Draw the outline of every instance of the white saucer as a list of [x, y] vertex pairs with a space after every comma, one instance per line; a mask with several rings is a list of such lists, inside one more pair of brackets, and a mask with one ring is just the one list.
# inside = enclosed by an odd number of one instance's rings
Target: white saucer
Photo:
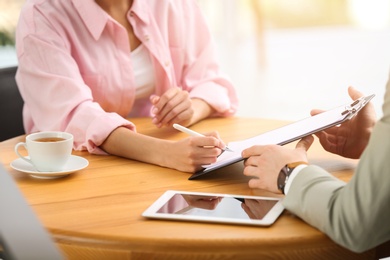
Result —
[[54, 172], [40, 172], [36, 171], [34, 167], [29, 163], [20, 158], [16, 159], [11, 162], [10, 166], [14, 169], [18, 171], [26, 173], [35, 178], [50, 179], [63, 177], [77, 171], [81, 170], [85, 168], [89, 165], [89, 161], [83, 157], [77, 156], [72, 155], [62, 171]]

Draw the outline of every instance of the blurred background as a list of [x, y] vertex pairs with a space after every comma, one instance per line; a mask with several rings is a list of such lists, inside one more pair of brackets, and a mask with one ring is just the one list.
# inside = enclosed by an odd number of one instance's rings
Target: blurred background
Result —
[[[377, 94], [373, 100], [378, 116], [382, 115], [381, 108], [385, 86], [388, 78], [390, 66], [390, 0], [217, 0], [197, 0], [206, 17], [215, 40], [221, 67], [235, 84], [240, 100], [239, 116], [269, 118], [285, 120], [297, 120], [307, 117], [312, 108], [329, 109], [349, 101], [347, 86], [354, 86], [366, 94]], [[13, 44], [13, 36], [19, 13], [24, 0], [0, 0], [0, 67], [18, 65]]]

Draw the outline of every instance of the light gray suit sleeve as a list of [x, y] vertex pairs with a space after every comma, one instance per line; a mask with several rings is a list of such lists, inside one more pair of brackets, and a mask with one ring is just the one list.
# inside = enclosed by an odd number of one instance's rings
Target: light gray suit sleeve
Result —
[[356, 252], [361, 252], [365, 251], [390, 240], [390, 111], [390, 86], [388, 82], [383, 107], [384, 115], [374, 128], [369, 143], [360, 160], [356, 171], [351, 180], [346, 184], [335, 178], [324, 170], [316, 166], [309, 166], [305, 168], [295, 177], [283, 203], [286, 208], [307, 222], [325, 233], [337, 243]]

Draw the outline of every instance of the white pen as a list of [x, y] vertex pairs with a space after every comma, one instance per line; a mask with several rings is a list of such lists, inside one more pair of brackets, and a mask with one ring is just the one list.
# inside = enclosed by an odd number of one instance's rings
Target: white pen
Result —
[[[192, 136], [204, 137], [206, 136], [197, 132], [187, 128], [181, 125], [177, 124], [173, 124], [173, 127], [178, 130], [182, 132]], [[224, 146], [226, 147], [221, 150], [233, 152], [233, 150], [232, 150], [226, 146]]]

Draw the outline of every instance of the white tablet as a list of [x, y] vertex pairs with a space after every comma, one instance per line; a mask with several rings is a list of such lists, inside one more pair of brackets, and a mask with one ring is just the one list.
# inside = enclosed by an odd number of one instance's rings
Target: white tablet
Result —
[[252, 225], [268, 226], [274, 223], [279, 216], [283, 212], [284, 208], [281, 203], [281, 198], [237, 195], [210, 193], [189, 192], [168, 190], [147, 209], [143, 212], [142, 216], [149, 218], [188, 221], [215, 222], [222, 223]]

